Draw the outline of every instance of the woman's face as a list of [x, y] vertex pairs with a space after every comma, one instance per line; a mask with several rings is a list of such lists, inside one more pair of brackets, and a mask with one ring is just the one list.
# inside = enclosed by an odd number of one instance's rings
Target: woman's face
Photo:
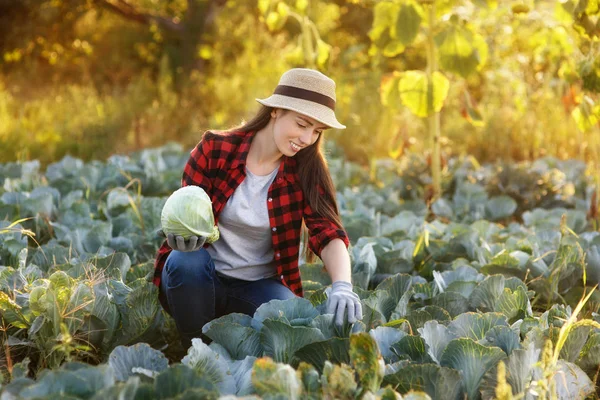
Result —
[[291, 157], [303, 149], [315, 143], [324, 130], [328, 127], [310, 117], [291, 110], [276, 109], [271, 112], [271, 117], [275, 118], [274, 125], [274, 137], [275, 143], [282, 154]]

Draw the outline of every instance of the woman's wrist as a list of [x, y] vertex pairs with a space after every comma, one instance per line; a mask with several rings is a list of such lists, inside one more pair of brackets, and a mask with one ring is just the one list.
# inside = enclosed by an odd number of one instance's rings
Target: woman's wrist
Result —
[[332, 283], [332, 289], [341, 288], [343, 288], [352, 289], [353, 285], [350, 282], [342, 280], [338, 280]]

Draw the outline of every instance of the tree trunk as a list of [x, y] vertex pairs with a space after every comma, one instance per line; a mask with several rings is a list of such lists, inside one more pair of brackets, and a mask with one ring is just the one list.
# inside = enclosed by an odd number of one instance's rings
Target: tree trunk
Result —
[[208, 62], [198, 56], [200, 46], [205, 43], [210, 44], [212, 40], [209, 33], [213, 26], [217, 15], [221, 7], [225, 6], [226, 0], [187, 0], [187, 8], [186, 13], [181, 22], [175, 22], [173, 18], [144, 13], [136, 9], [125, 0], [93, 0], [100, 6], [128, 20], [142, 24], [156, 23], [165, 34], [166, 38], [172, 38], [176, 50], [171, 58], [171, 64], [175, 73], [176, 88], [181, 89], [192, 73], [196, 72], [203, 75]]
[[185, 82], [194, 68], [201, 74], [203, 73], [203, 63], [197, 63], [199, 46], [202, 42], [202, 37], [204, 29], [204, 14], [210, 2], [199, 0], [187, 0], [188, 7], [183, 24], [183, 32], [180, 52], [183, 80]]
[[200, 58], [198, 54], [201, 44], [212, 44], [211, 32], [217, 15], [219, 10], [226, 2], [226, 0], [187, 0], [188, 7], [183, 22], [183, 26], [181, 50], [181, 67], [182, 79], [178, 79], [179, 84], [185, 84], [193, 72], [203, 75], [208, 64], [207, 60]]

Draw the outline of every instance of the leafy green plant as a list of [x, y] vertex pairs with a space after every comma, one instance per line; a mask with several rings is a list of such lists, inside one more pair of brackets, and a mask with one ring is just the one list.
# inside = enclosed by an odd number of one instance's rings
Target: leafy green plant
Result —
[[[294, 3], [291, 7], [287, 1], [279, 0], [259, 0], [258, 6], [261, 16], [271, 32], [276, 32], [282, 29], [288, 20], [292, 20], [300, 26], [300, 32], [297, 37], [297, 45], [291, 50], [284, 54], [286, 61], [293, 66], [300, 66], [313, 69], [325, 67], [333, 47], [322, 39], [317, 26], [311, 19], [309, 15], [315, 12], [314, 7], [324, 8], [325, 4], [318, 4], [303, 0], [292, 2]], [[336, 14], [332, 12], [332, 17]]]
[[[389, 78], [382, 82], [381, 99], [383, 105], [396, 109], [401, 105], [406, 106], [416, 116], [427, 119], [427, 123], [432, 154], [431, 159], [432, 195], [435, 200], [441, 195], [440, 112], [448, 95], [450, 82], [440, 70], [440, 65], [446, 73], [453, 73], [465, 78], [483, 66], [487, 57], [487, 45], [482, 35], [474, 31], [472, 26], [463, 23], [457, 14], [453, 14], [449, 20], [444, 20], [440, 17], [462, 2], [454, 1], [441, 2], [404, 0], [378, 2], [374, 9], [374, 20], [369, 36], [372, 41], [370, 56], [398, 57], [409, 45], [420, 44], [427, 57], [425, 70], [394, 71]], [[465, 90], [464, 94], [467, 101], [470, 121], [475, 124], [481, 124], [481, 115], [472, 105], [469, 93]], [[482, 1], [485, 6], [493, 7], [497, 6], [495, 1]], [[415, 41], [423, 30], [423, 38], [419, 41]]]
[[[580, 166], [565, 163], [565, 174], [553, 182], [585, 188], [572, 194], [575, 209], [534, 207], [517, 217], [510, 193], [490, 195], [488, 182], [497, 182], [500, 171], [488, 165], [459, 165], [451, 170], [456, 189], [433, 204], [438, 215], [428, 215], [426, 205], [403, 187], [407, 181], [421, 192], [428, 180], [393, 164], [378, 177], [387, 184], [377, 190], [365, 173], [348, 178], [338, 193], [341, 215], [352, 229], [350, 249], [354, 289], [362, 301], [364, 320], [337, 328], [325, 308], [330, 280], [321, 263], [300, 265], [303, 281], [311, 290], [310, 297], [264, 303], [253, 316], [232, 313], [205, 324], [202, 332], [213, 341], [209, 346], [196, 339], [181, 363], [167, 368], [166, 360], [179, 361], [175, 323], [161, 308], [152, 282], [154, 253], [163, 240], [151, 233], [158, 228], [165, 197], [157, 197], [172, 184], [164, 166], [178, 163], [185, 157], [172, 147], [147, 150], [132, 158], [115, 156], [104, 164], [67, 158], [32, 177], [19, 172], [0, 196], [0, 208], [13, 210], [19, 196], [21, 186], [33, 191], [45, 179], [52, 184], [41, 192], [48, 198], [50, 237], [40, 237], [35, 230], [37, 212], [26, 221], [2, 222], [0, 253], [9, 264], [0, 266], [0, 306], [3, 330], [2, 347], [11, 371], [2, 389], [14, 395], [53, 395], [43, 368], [51, 367], [57, 382], [70, 379], [97, 374], [77, 362], [94, 362], [109, 380], [96, 389], [103, 395], [135, 392], [139, 396], [217, 395], [247, 395], [351, 398], [368, 397], [490, 398], [498, 391], [498, 362], [505, 362], [505, 381], [515, 397], [527, 398], [535, 393], [562, 398], [591, 392], [599, 367], [600, 329], [592, 313], [590, 285], [596, 285], [595, 247], [600, 239], [582, 213], [583, 195], [594, 184], [578, 173]], [[59, 383], [64, 393], [85, 398], [91, 387]], [[526, 176], [550, 167], [551, 160], [521, 166]], [[38, 240], [38, 247], [29, 246], [27, 238]], [[34, 223], [29, 237], [25, 223]]]

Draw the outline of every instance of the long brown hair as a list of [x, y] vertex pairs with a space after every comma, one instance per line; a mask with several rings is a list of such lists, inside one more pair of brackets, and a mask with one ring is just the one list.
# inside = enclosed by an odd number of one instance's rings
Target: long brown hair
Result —
[[[331, 178], [322, 148], [323, 144], [323, 133], [321, 133], [314, 144], [301, 151], [295, 156], [300, 183], [305, 200], [314, 212], [321, 216], [330, 220], [341, 229], [343, 228], [337, 205], [335, 187]], [[254, 117], [238, 126], [218, 133], [225, 134], [232, 132], [255, 132], [265, 127], [271, 119], [271, 112], [274, 108], [261, 105], [260, 109]], [[315, 262], [315, 255], [308, 246], [308, 231], [303, 220], [301, 231], [301, 239], [304, 250], [304, 256], [307, 263]], [[319, 193], [318, 187], [323, 189], [323, 194]], [[282, 109], [283, 114], [289, 110]]]

